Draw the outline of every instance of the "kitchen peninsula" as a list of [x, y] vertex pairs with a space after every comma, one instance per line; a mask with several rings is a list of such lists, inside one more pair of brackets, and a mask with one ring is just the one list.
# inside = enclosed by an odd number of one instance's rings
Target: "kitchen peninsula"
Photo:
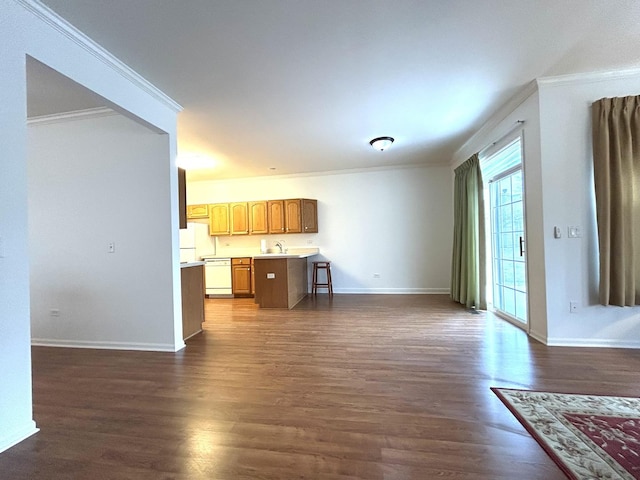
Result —
[[204, 262], [186, 262], [181, 264], [182, 313], [183, 331], [183, 339], [185, 340], [201, 332], [204, 319], [204, 302], [205, 294], [204, 271]]
[[255, 303], [262, 308], [292, 308], [308, 294], [308, 281], [307, 258], [319, 254], [318, 249], [302, 249], [288, 253], [271, 253], [254, 255], [255, 281]]

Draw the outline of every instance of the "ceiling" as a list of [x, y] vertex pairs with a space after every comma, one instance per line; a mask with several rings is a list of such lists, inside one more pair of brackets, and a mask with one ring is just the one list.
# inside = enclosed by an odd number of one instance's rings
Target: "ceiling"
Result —
[[[174, 0], [44, 0], [44, 3], [184, 107], [178, 118], [178, 154], [203, 154], [217, 162], [214, 169], [188, 172], [189, 181], [449, 162], [455, 150], [505, 102], [535, 77], [640, 66], [640, 2], [631, 0]], [[374, 136], [394, 136], [395, 144], [385, 152], [374, 151], [368, 143]], [[31, 108], [42, 111], [32, 94], [51, 82], [36, 82], [38, 71], [32, 72]], [[41, 95], [42, 105], [46, 105], [50, 95]]]

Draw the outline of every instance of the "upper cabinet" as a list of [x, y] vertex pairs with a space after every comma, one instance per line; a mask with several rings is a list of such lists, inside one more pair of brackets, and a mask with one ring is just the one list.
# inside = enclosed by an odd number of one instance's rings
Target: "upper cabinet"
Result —
[[233, 235], [247, 235], [249, 232], [249, 222], [247, 202], [238, 202], [229, 204], [230, 218], [231, 229], [230, 234]]
[[230, 235], [229, 206], [229, 204], [224, 204], [213, 204], [209, 205], [209, 215], [210, 235], [214, 236], [217, 235]]
[[290, 199], [284, 201], [285, 209], [285, 233], [302, 233], [301, 200], [299, 199]]
[[284, 201], [282, 200], [267, 201], [268, 219], [268, 233], [285, 233], [285, 220]]
[[206, 218], [205, 211], [202, 207], [206, 207], [210, 225], [210, 236], [275, 234], [290, 233], [318, 233], [317, 200], [307, 199], [288, 199], [286, 200], [278, 200], [243, 202], [203, 205], [192, 205], [188, 207], [189, 218]]
[[267, 201], [248, 202], [249, 218], [249, 234], [265, 234], [269, 233], [268, 228]]
[[318, 233], [317, 205], [317, 200], [306, 199], [302, 199], [302, 215], [303, 233]]
[[187, 219], [192, 219], [209, 218], [209, 206], [206, 204], [201, 204], [197, 205], [187, 205]]
[[285, 229], [286, 233], [318, 233], [317, 208], [317, 200], [307, 199], [290, 199], [284, 201], [285, 211]]

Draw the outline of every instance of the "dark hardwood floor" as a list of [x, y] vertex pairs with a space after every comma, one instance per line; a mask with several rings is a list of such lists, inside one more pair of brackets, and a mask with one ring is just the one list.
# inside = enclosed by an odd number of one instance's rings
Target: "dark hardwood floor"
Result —
[[640, 350], [547, 347], [527, 338], [523, 332], [489, 314], [473, 315], [444, 296], [324, 296], [308, 298], [292, 311], [257, 309], [251, 300], [207, 300], [205, 332], [189, 340], [187, 348], [178, 354], [33, 347], [34, 415], [41, 432], [0, 455], [0, 478], [13, 480], [82, 479], [413, 479], [560, 480], [566, 477], [488, 388], [495, 386], [582, 393], [640, 396]]

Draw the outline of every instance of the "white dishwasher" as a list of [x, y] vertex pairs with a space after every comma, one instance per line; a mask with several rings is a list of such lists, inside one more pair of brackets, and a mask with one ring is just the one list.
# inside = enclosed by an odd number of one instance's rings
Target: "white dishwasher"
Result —
[[205, 286], [207, 295], [214, 295], [218, 296], [223, 295], [228, 296], [232, 295], [231, 258], [204, 258], [205, 266]]

